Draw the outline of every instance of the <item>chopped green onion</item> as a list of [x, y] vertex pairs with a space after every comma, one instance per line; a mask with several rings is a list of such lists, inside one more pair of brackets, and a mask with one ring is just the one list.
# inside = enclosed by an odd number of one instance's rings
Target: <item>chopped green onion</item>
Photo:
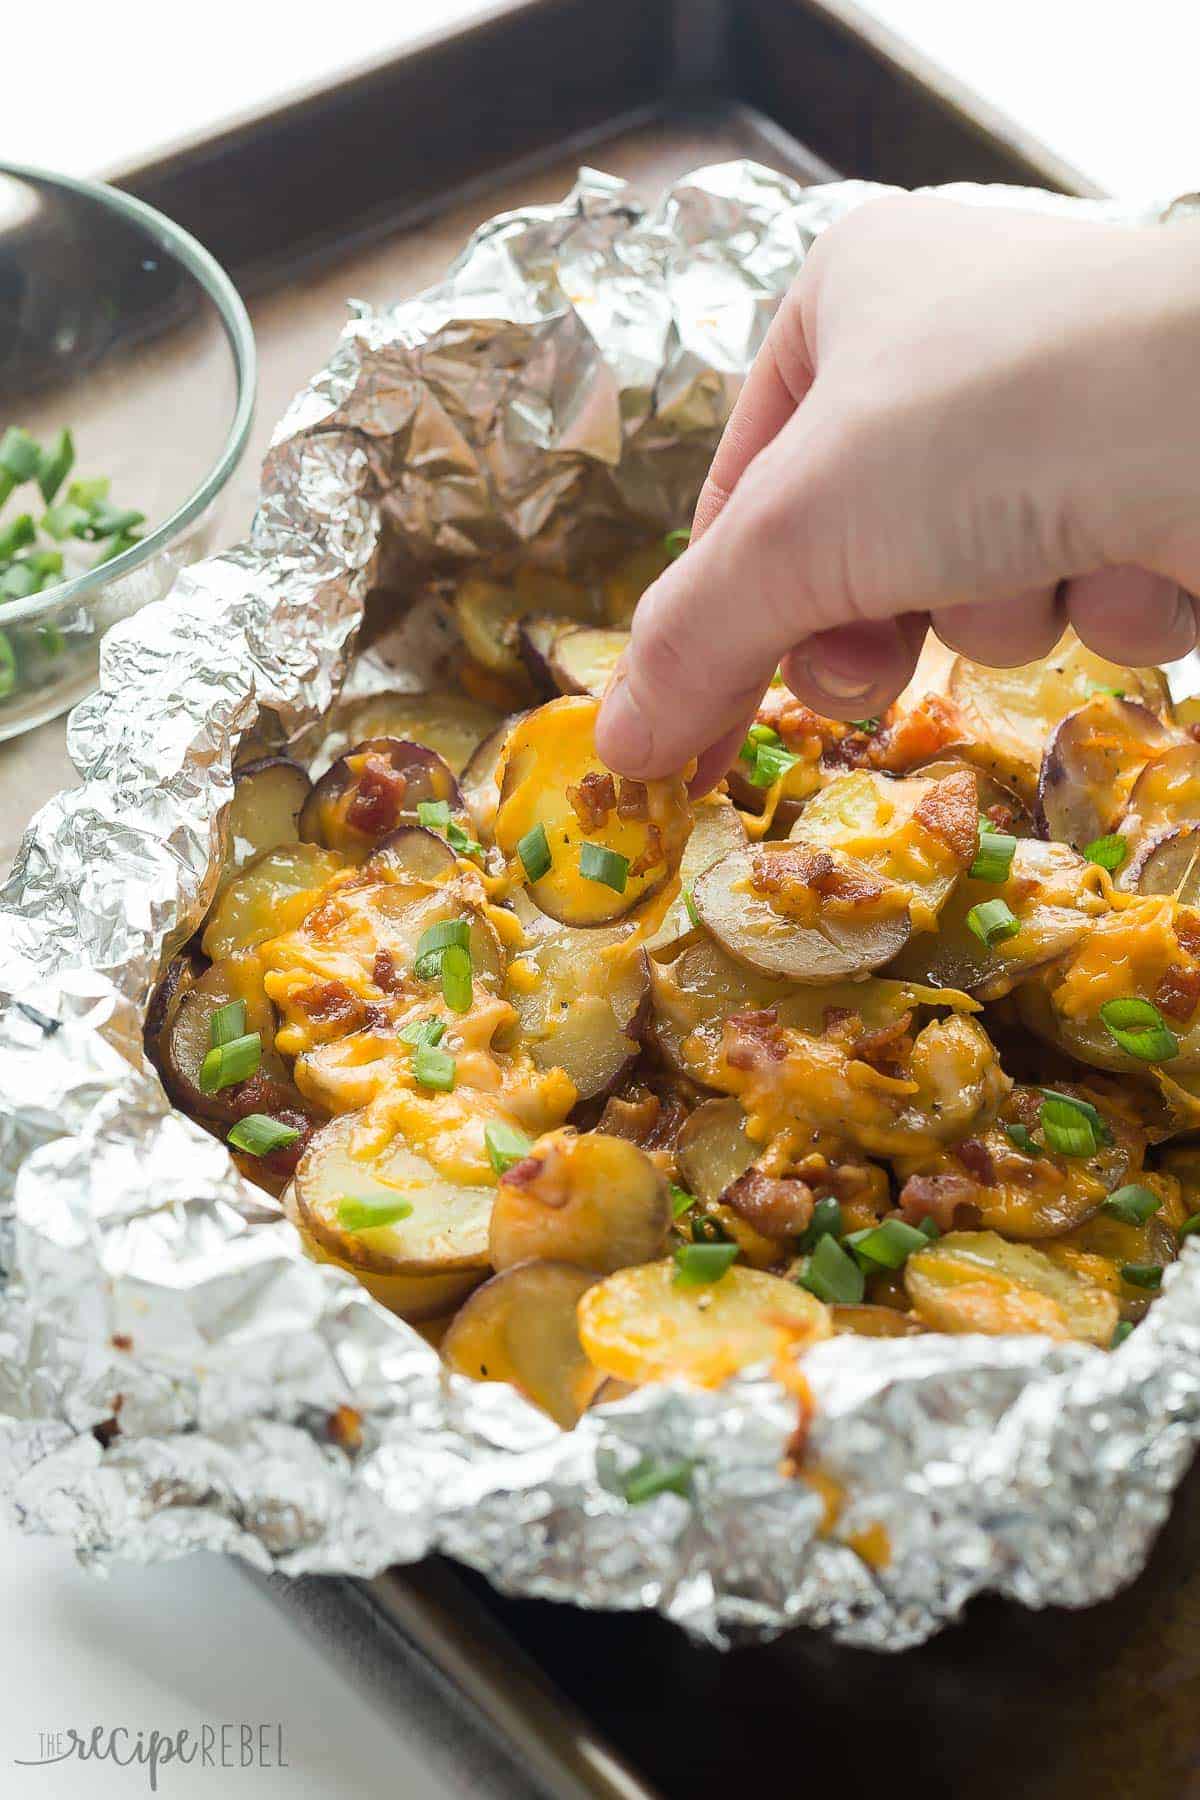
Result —
[[865, 1292], [865, 1277], [862, 1268], [832, 1235], [827, 1234], [821, 1237], [798, 1278], [798, 1283], [829, 1304], [859, 1304]]
[[405, 1200], [382, 1195], [363, 1198], [344, 1198], [339, 1201], [337, 1210], [338, 1225], [351, 1234], [392, 1224], [411, 1216], [413, 1209], [412, 1204]]
[[536, 883], [548, 873], [553, 864], [544, 825], [539, 822], [518, 841], [517, 853], [529, 882]]
[[677, 1220], [683, 1216], [696, 1205], [696, 1197], [678, 1184], [671, 1183], [670, 1188], [673, 1218]]
[[1092, 682], [1088, 685], [1089, 697], [1097, 695], [1106, 695], [1121, 699], [1125, 698], [1126, 690], [1118, 687]]
[[733, 1241], [717, 1217], [698, 1207], [692, 1213], [690, 1219], [691, 1238], [694, 1243], [721, 1244], [728, 1244]]
[[1179, 1228], [1178, 1236], [1182, 1240], [1200, 1230], [1200, 1212], [1191, 1215]]
[[1070, 1101], [1068, 1096], [1052, 1094], [1043, 1101], [1041, 1112], [1041, 1127], [1046, 1142], [1050, 1149], [1062, 1155], [1086, 1158], [1095, 1154], [1099, 1144], [1095, 1127], [1091, 1119]]
[[47, 657], [54, 657], [62, 654], [66, 647], [66, 641], [62, 633], [54, 623], [47, 621], [37, 626], [37, 633], [42, 650]]
[[585, 842], [580, 846], [579, 869], [584, 878], [605, 885], [620, 894], [625, 891], [630, 866], [629, 859], [600, 845]]
[[663, 548], [671, 561], [677, 560], [687, 548], [690, 542], [690, 529], [677, 529], [669, 532], [665, 535], [662, 541]]
[[300, 1131], [263, 1114], [251, 1114], [234, 1126], [227, 1135], [227, 1142], [253, 1156], [264, 1156], [277, 1149], [288, 1147], [299, 1140]]
[[37, 475], [38, 484], [44, 501], [48, 507], [52, 503], [59, 488], [74, 464], [75, 454], [72, 433], [65, 429], [60, 431], [49, 449], [41, 453]]
[[649, 1457], [641, 1459], [623, 1480], [619, 1491], [629, 1506], [641, 1504], [662, 1493], [672, 1492], [685, 1498], [690, 1497], [694, 1464], [690, 1460], [682, 1459], [664, 1462]]
[[451, 847], [457, 854], [468, 857], [481, 857], [483, 853], [482, 843], [472, 838], [456, 821], [451, 820], [446, 831], [447, 840]]
[[262, 1046], [260, 1033], [253, 1032], [214, 1046], [205, 1056], [200, 1068], [198, 1082], [202, 1093], [214, 1093], [247, 1079], [257, 1071], [261, 1064]]
[[1115, 1327], [1110, 1342], [1110, 1348], [1115, 1349], [1128, 1338], [1134, 1328], [1132, 1322], [1125, 1320], [1120, 1320]]
[[502, 1121], [491, 1121], [486, 1125], [484, 1133], [485, 1145], [492, 1168], [498, 1176], [503, 1176], [509, 1169], [528, 1155], [532, 1148], [532, 1140], [517, 1128]]
[[413, 1046], [436, 1046], [444, 1035], [446, 1027], [444, 1021], [431, 1016], [427, 1016], [412, 1021], [397, 1032], [397, 1038]]
[[5, 527], [0, 531], [0, 561], [7, 561], [20, 550], [34, 543], [36, 538], [36, 528], [32, 516], [26, 512], [18, 515]]
[[1120, 1266], [1121, 1277], [1126, 1283], [1148, 1290], [1156, 1290], [1161, 1286], [1163, 1270], [1159, 1264], [1145, 1264], [1127, 1263]]
[[446, 947], [440, 954], [440, 969], [443, 998], [450, 1009], [457, 1013], [465, 1013], [471, 1008], [473, 998], [471, 951], [455, 943]]
[[1019, 922], [1003, 899], [994, 899], [976, 904], [970, 909], [966, 918], [967, 927], [986, 948], [1015, 936], [1020, 928]]
[[701, 922], [694, 901], [692, 890], [686, 886], [682, 891], [682, 898], [689, 921], [694, 929], [698, 929]]
[[1179, 1054], [1179, 1040], [1167, 1026], [1157, 1008], [1136, 996], [1107, 1000], [1100, 1006], [1100, 1017], [1110, 1036], [1120, 1049], [1142, 1061], [1159, 1062], [1170, 1060]]
[[1103, 1116], [1091, 1102], [1047, 1087], [1040, 1087], [1036, 1090], [1046, 1099], [1061, 1103], [1082, 1114], [1090, 1124], [1098, 1144], [1107, 1144], [1113, 1141], [1111, 1130]]
[[64, 560], [61, 552], [50, 550], [31, 551], [20, 560], [40, 576], [62, 573]]
[[933, 1217], [927, 1215], [920, 1223], [917, 1228], [927, 1240], [933, 1241], [939, 1238], [941, 1234], [940, 1229]]
[[755, 758], [759, 747], [764, 745], [775, 747], [781, 745], [782, 741], [779, 735], [773, 728], [761, 723], [756, 723], [750, 727], [744, 744], [740, 753], [744, 759], [752, 762]]
[[722, 1243], [695, 1243], [678, 1246], [674, 1252], [676, 1266], [675, 1285], [681, 1287], [696, 1287], [712, 1285], [723, 1277], [736, 1259], [738, 1252], [736, 1244]]
[[438, 801], [420, 801], [417, 808], [420, 825], [431, 829], [445, 831], [450, 823], [450, 807], [446, 800]]
[[800, 1252], [808, 1252], [814, 1249], [821, 1238], [828, 1235], [836, 1238], [841, 1236], [843, 1224], [840, 1203], [832, 1196], [826, 1196], [816, 1202], [808, 1227], [799, 1240]]
[[11, 642], [5, 633], [0, 632], [0, 700], [9, 697], [15, 689], [18, 672], [17, 662]]
[[753, 764], [747, 778], [754, 787], [767, 788], [777, 784], [801, 759], [781, 745], [759, 744], [756, 749]]
[[0, 577], [0, 594], [9, 599], [23, 599], [39, 591], [41, 583], [37, 574], [25, 561], [18, 561], [10, 564]]
[[997, 828], [991, 819], [985, 814], [979, 812], [978, 817], [978, 830], [980, 834], [994, 833]]
[[416, 948], [416, 956], [418, 960], [434, 955], [453, 945], [469, 950], [470, 938], [470, 921], [460, 918], [441, 920], [423, 930]]
[[1017, 843], [1016, 837], [989, 829], [985, 834], [981, 832], [977, 852], [968, 872], [971, 879], [996, 884], [1002, 883], [1008, 880]]
[[41, 448], [29, 433], [18, 427], [10, 427], [0, 442], [0, 469], [10, 478], [9, 493], [13, 485], [19, 485], [34, 478], [40, 467], [43, 455]]
[[915, 1251], [926, 1248], [929, 1241], [923, 1232], [899, 1219], [888, 1219], [876, 1227], [853, 1233], [845, 1241], [855, 1256], [871, 1265], [893, 1270], [902, 1267], [908, 1256]]
[[246, 1003], [242, 1000], [235, 1000], [214, 1010], [210, 1019], [210, 1043], [213, 1049], [229, 1044], [246, 1035]]
[[1132, 1183], [1123, 1186], [1110, 1193], [1102, 1204], [1102, 1210], [1128, 1224], [1141, 1225], [1160, 1209], [1162, 1202], [1160, 1196], [1141, 1184]]
[[1084, 847], [1083, 854], [1087, 861], [1110, 872], [1115, 872], [1126, 859], [1128, 852], [1127, 840], [1121, 834], [1109, 834], [1093, 840]]
[[41, 522], [42, 529], [58, 541], [71, 537], [81, 537], [90, 517], [88, 511], [70, 500], [50, 507], [43, 516]]
[[1003, 1123], [1003, 1129], [1006, 1136], [1013, 1145], [1028, 1155], [1035, 1158], [1041, 1156], [1041, 1149], [1027, 1127], [1020, 1123], [1011, 1124]]
[[412, 1065], [414, 1077], [419, 1084], [436, 1091], [450, 1092], [454, 1088], [456, 1076], [456, 1065], [453, 1057], [439, 1048], [423, 1043], [417, 1046], [414, 1053]]
[[109, 480], [101, 477], [73, 482], [68, 489], [68, 503], [84, 510], [90, 515], [94, 513], [98, 506], [107, 499], [111, 484]]
[[100, 555], [95, 558], [91, 566], [97, 568], [114, 559], [140, 541], [140, 533], [122, 533], [108, 539], [102, 546]]
[[881, 719], [877, 715], [849, 722], [855, 730], [869, 736], [877, 735], [881, 726]]

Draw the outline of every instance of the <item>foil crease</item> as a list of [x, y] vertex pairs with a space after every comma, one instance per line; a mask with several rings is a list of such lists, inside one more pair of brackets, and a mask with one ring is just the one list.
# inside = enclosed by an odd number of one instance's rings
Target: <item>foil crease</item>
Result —
[[[810, 1453], [846, 1498], [830, 1532], [815, 1488], [780, 1472], [797, 1405], [766, 1371], [747, 1372], [716, 1393], [648, 1387], [561, 1433], [510, 1389], [446, 1378], [432, 1349], [337, 1270], [309, 1263], [275, 1205], [241, 1181], [220, 1143], [171, 1109], [141, 1050], [141, 1016], [163, 958], [192, 931], [212, 894], [240, 739], [312, 744], [343, 683], [368, 588], [385, 585], [397, 601], [492, 554], [517, 551], [554, 566], [676, 525], [688, 515], [726, 415], [778, 301], [819, 231], [882, 189], [855, 181], [808, 189], [742, 161], [694, 172], [645, 213], [620, 181], [586, 170], [563, 203], [500, 215], [479, 229], [440, 285], [381, 312], [358, 307], [327, 365], [295, 400], [273, 437], [249, 541], [182, 573], [170, 595], [107, 634], [97, 692], [73, 713], [69, 741], [82, 783], [46, 805], [30, 825], [0, 905], [0, 1478], [11, 1516], [25, 1529], [66, 1538], [91, 1565], [223, 1548], [264, 1569], [367, 1575], [441, 1549], [510, 1590], [600, 1608], [653, 1608], [720, 1646], [804, 1623], [846, 1643], [894, 1650], [925, 1640], [983, 1589], [1038, 1607], [1102, 1599], [1138, 1573], [1200, 1432], [1200, 1243], [1190, 1242], [1147, 1320], [1116, 1354], [1029, 1338], [832, 1339], [804, 1364], [816, 1404]], [[695, 1503], [673, 1493], [627, 1508], [611, 1478], [646, 1455], [695, 1463]], [[1161, 216], [1019, 190], [954, 187], [957, 199], [1150, 221]], [[329, 1415], [343, 1404], [362, 1415], [362, 1446], [353, 1455], [331, 1439]], [[347, 692], [396, 681], [396, 656], [358, 659]], [[871, 1564], [850, 1546], [871, 1525], [885, 1528], [891, 1556]]]

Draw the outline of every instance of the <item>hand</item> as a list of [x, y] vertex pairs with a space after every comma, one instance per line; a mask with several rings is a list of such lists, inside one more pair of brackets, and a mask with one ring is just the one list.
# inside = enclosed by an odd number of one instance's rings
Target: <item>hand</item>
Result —
[[702, 792], [725, 772], [777, 664], [797, 696], [823, 714], [847, 719], [880, 713], [908, 681], [929, 623], [948, 646], [989, 664], [1018, 665], [1050, 652], [1068, 619], [1091, 648], [1117, 662], [1166, 662], [1187, 653], [1197, 637], [1191, 590], [1200, 591], [1200, 234], [1190, 225], [1137, 229], [907, 196], [871, 202], [819, 237], [778, 312], [727, 425], [698, 504], [690, 547], [641, 600], [629, 649], [599, 716], [598, 745], [606, 763], [629, 776], [663, 776], [700, 755], [695, 787]]

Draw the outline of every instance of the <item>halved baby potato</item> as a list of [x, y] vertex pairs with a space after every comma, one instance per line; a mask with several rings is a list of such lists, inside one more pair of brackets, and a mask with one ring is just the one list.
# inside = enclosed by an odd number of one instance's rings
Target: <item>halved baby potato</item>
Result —
[[384, 876], [399, 880], [441, 881], [450, 878], [456, 870], [457, 859], [447, 840], [431, 829], [419, 826], [401, 826], [379, 842], [361, 866], [364, 876]]
[[830, 1310], [805, 1289], [774, 1275], [735, 1264], [718, 1281], [702, 1286], [681, 1286], [673, 1259], [620, 1270], [587, 1290], [578, 1304], [580, 1340], [590, 1361], [607, 1375], [637, 1384], [674, 1379], [715, 1388], [741, 1369], [770, 1359], [788, 1338], [815, 1342], [832, 1334]]
[[1165, 827], [1142, 839], [1119, 873], [1118, 884], [1124, 891], [1135, 891], [1143, 895], [1173, 896], [1182, 904], [1194, 906], [1200, 903], [1200, 822], [1188, 822]]
[[734, 958], [763, 973], [811, 984], [861, 979], [891, 960], [907, 942], [911, 929], [908, 890], [878, 877], [864, 865], [839, 852], [789, 842], [763, 844], [726, 855], [697, 879], [692, 900], [703, 925]]
[[1150, 759], [1161, 753], [1177, 734], [1143, 704], [1109, 693], [1098, 693], [1058, 723], [1047, 742], [1039, 775], [1035, 820], [1039, 836], [1070, 844], [1080, 850], [1096, 839], [1113, 832], [1127, 805], [1130, 793]]
[[412, 1324], [446, 1319], [461, 1305], [484, 1277], [484, 1270], [475, 1269], [437, 1274], [401, 1274], [384, 1272], [356, 1263], [347, 1262], [332, 1254], [326, 1246], [316, 1241], [304, 1225], [295, 1202], [294, 1187], [289, 1185], [280, 1196], [283, 1210], [297, 1231], [306, 1255], [314, 1261], [331, 1264], [354, 1276], [361, 1286], [388, 1310]]
[[502, 772], [503, 755], [509, 734], [519, 714], [507, 718], [481, 741], [462, 771], [460, 786], [462, 801], [477, 833], [486, 840], [492, 838], [500, 794], [499, 779]]
[[603, 1385], [604, 1376], [588, 1359], [581, 1347], [576, 1308], [597, 1277], [572, 1265], [541, 1261], [509, 1267], [480, 1286], [458, 1313], [441, 1343], [441, 1358], [452, 1371], [478, 1381], [507, 1381], [564, 1429], [572, 1428]]
[[650, 1260], [663, 1252], [671, 1220], [671, 1208], [666, 1181], [646, 1153], [631, 1141], [594, 1131], [581, 1136], [567, 1126], [539, 1137], [531, 1152], [501, 1177], [492, 1213], [489, 1237], [490, 1262], [497, 1271], [532, 1260], [568, 1263], [601, 1274]]
[[234, 769], [234, 794], [228, 817], [228, 847], [222, 874], [222, 885], [263, 854], [283, 845], [296, 843], [299, 836], [299, 817], [313, 787], [303, 767], [284, 756], [269, 756], [240, 766]]
[[1156, 1291], [1123, 1279], [1122, 1270], [1130, 1265], [1140, 1269], [1168, 1267], [1178, 1253], [1178, 1239], [1164, 1211], [1153, 1215], [1141, 1225], [1126, 1222], [1102, 1211], [1073, 1232], [1046, 1245], [1046, 1253], [1061, 1266], [1096, 1283], [1116, 1297], [1122, 1319], [1137, 1320], [1147, 1312]]
[[317, 782], [300, 817], [300, 834], [307, 841], [323, 844], [353, 862], [361, 862], [384, 837], [403, 825], [419, 824], [418, 805], [423, 802], [445, 802], [456, 811], [462, 804], [454, 774], [440, 755], [424, 746], [405, 740], [378, 738], [361, 743], [336, 761]]
[[310, 843], [294, 843], [266, 852], [223, 888], [209, 914], [201, 938], [203, 953], [215, 962], [247, 951], [299, 923], [314, 903], [317, 892], [346, 865], [338, 854]]
[[[508, 738], [495, 831], [496, 845], [520, 872], [519, 847], [541, 828], [551, 863], [546, 872], [528, 883], [528, 892], [541, 911], [566, 924], [585, 927], [607, 924], [626, 915], [676, 875], [691, 826], [691, 808], [682, 778], [641, 783], [614, 777], [598, 759], [593, 742], [598, 702], [590, 697], [562, 697], [521, 717]], [[584, 873], [594, 858], [597, 866]]]
[[1119, 1317], [1117, 1298], [1095, 1283], [1058, 1265], [1046, 1254], [1023, 1244], [1011, 1244], [994, 1232], [953, 1232], [906, 1259], [904, 1284], [919, 1319], [931, 1329], [942, 1332], [995, 1334], [1032, 1333], [1108, 1346]]
[[627, 946], [629, 927], [624, 925], [577, 930], [554, 921], [538, 911], [521, 889], [513, 895], [513, 905], [527, 942], [510, 964], [506, 994], [518, 1016], [523, 1042], [538, 1069], [562, 1068], [574, 1084], [580, 1101], [596, 1098], [610, 1090], [638, 1053], [642, 1017], [648, 994], [648, 970], [642, 950]]
[[738, 809], [724, 796], [710, 795], [696, 805], [692, 830], [684, 850], [679, 872], [680, 891], [671, 904], [657, 929], [644, 943], [648, 954], [668, 959], [697, 928], [687, 904], [696, 882], [704, 872], [724, 856], [748, 847], [747, 833]]

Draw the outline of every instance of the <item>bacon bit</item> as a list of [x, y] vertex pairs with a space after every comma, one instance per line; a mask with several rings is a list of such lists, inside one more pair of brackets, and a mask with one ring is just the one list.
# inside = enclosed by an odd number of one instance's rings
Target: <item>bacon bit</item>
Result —
[[403, 984], [397, 973], [393, 956], [387, 949], [382, 949], [377, 952], [373, 962], [372, 975], [373, 984], [382, 992], [387, 993], [394, 992]]
[[533, 1185], [543, 1173], [543, 1161], [538, 1155], [530, 1154], [510, 1166], [505, 1172], [502, 1179], [506, 1185], [522, 1188]]
[[801, 1234], [810, 1224], [815, 1201], [812, 1189], [804, 1182], [794, 1178], [774, 1178], [750, 1167], [722, 1193], [721, 1200], [765, 1237], [780, 1241]]
[[836, 862], [829, 852], [797, 842], [788, 844], [785, 849], [759, 850], [752, 859], [752, 885], [761, 894], [784, 893], [789, 886], [800, 886], [827, 898], [835, 899], [854, 905], [878, 899], [885, 891], [884, 885], [867, 871]]
[[126, 1352], [133, 1351], [133, 1338], [126, 1333], [117, 1333], [112, 1335], [110, 1342], [114, 1348]]
[[406, 776], [379, 753], [367, 751], [362, 768], [357, 775], [346, 806], [345, 819], [347, 826], [369, 837], [378, 837], [393, 829], [398, 821], [408, 783]]
[[822, 1023], [822, 1035], [841, 1034], [843, 1027], [856, 1020], [861, 1023], [860, 1015], [852, 1009], [838, 1006], [827, 1006], [823, 1008]]
[[304, 930], [307, 935], [318, 941], [328, 937], [341, 924], [343, 917], [343, 908], [338, 897], [330, 897], [314, 907], [304, 918]]
[[341, 1025], [352, 1031], [361, 1028], [365, 1014], [365, 1004], [342, 981], [334, 980], [311, 988], [296, 996], [294, 1004], [314, 1023], [325, 1025]]
[[383, 1005], [377, 1004], [368, 1004], [365, 1009], [363, 1020], [363, 1029], [377, 1031], [387, 1029], [393, 1022], [387, 1010]]
[[618, 817], [624, 821], [643, 822], [649, 818], [647, 786], [642, 782], [627, 778], [621, 778], [616, 805]]
[[612, 774], [593, 771], [585, 775], [578, 784], [567, 788], [566, 795], [584, 831], [599, 830], [605, 825], [611, 812], [616, 805], [616, 791]]
[[978, 1183], [970, 1178], [952, 1173], [932, 1176], [914, 1175], [905, 1182], [899, 1197], [899, 1211], [906, 1222], [917, 1227], [925, 1217], [931, 1217], [941, 1230], [949, 1231], [966, 1222], [957, 1218], [961, 1208], [969, 1208], [977, 1215]]
[[963, 769], [938, 780], [915, 809], [915, 820], [943, 841], [959, 861], [969, 865], [974, 856], [978, 839], [978, 794], [976, 777], [973, 771]]
[[679, 1133], [688, 1116], [688, 1109], [676, 1095], [665, 1099], [646, 1089], [633, 1097], [611, 1096], [606, 1102], [596, 1129], [605, 1134], [626, 1139], [649, 1151], [673, 1149]]
[[772, 686], [759, 704], [755, 722], [775, 729], [789, 751], [808, 761], [816, 761], [824, 748], [832, 749], [850, 733], [850, 727], [843, 722], [826, 719], [802, 703], [784, 686]]
[[665, 851], [661, 832], [657, 824], [648, 824], [647, 829], [647, 841], [645, 849], [630, 865], [629, 874], [636, 877], [646, 874], [652, 868], [665, 861]]
[[901, 773], [933, 758], [943, 749], [962, 738], [962, 728], [955, 707], [937, 695], [929, 694], [916, 706], [895, 718], [888, 716], [880, 733], [871, 740], [870, 765], [887, 772]]
[[1173, 964], [1168, 967], [1156, 989], [1155, 1002], [1162, 1013], [1178, 1022], [1184, 1022], [1191, 1018], [1200, 1002], [1200, 967], [1187, 968], [1178, 964]]
[[316, 1128], [317, 1120], [296, 1104], [293, 1090], [273, 1080], [261, 1071], [228, 1091], [236, 1122], [254, 1113], [263, 1113], [282, 1124], [298, 1131], [300, 1135], [295, 1142], [249, 1160], [256, 1169], [264, 1169], [284, 1179], [291, 1176]]
[[992, 1187], [996, 1185], [997, 1174], [991, 1151], [981, 1139], [970, 1138], [962, 1141], [956, 1148], [958, 1159], [972, 1176], [985, 1186]]
[[363, 1446], [363, 1417], [358, 1410], [346, 1403], [341, 1403], [327, 1418], [327, 1433], [330, 1441], [351, 1454], [356, 1454]]
[[996, 802], [985, 810], [985, 815], [996, 831], [1009, 834], [1018, 820], [1018, 813], [1016, 808], [1004, 802]]
[[1173, 924], [1174, 934], [1181, 948], [1188, 954], [1194, 957], [1200, 957], [1200, 917], [1190, 910], [1186, 911], [1181, 909], [1176, 916]]
[[912, 1039], [909, 1032], [913, 1017], [912, 1011], [906, 1011], [897, 1021], [859, 1037], [850, 1047], [849, 1054], [852, 1059], [866, 1063], [880, 1072], [887, 1072], [903, 1066], [912, 1047]]
[[768, 1063], [782, 1061], [787, 1055], [786, 1042], [777, 1021], [776, 1008], [770, 1008], [733, 1014], [724, 1022], [723, 1043], [725, 1060], [732, 1069], [750, 1070]]

